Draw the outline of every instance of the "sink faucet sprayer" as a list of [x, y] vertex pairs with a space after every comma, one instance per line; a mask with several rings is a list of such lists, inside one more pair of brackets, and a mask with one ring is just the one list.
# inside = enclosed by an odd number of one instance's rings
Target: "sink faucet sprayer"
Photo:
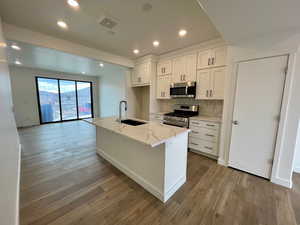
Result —
[[120, 101], [119, 106], [119, 119], [118, 120], [121, 124], [122, 116], [122, 103], [126, 104], [125, 105], [125, 111], [127, 111], [127, 101], [123, 100], [124, 101]]

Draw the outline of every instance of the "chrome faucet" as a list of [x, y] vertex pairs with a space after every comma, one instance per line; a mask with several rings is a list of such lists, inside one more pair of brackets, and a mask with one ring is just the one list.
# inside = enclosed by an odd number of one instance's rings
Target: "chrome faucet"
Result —
[[120, 101], [119, 106], [119, 119], [118, 120], [121, 124], [122, 118], [122, 103], [126, 104], [125, 105], [125, 111], [127, 111], [127, 101], [123, 100], [124, 101]]

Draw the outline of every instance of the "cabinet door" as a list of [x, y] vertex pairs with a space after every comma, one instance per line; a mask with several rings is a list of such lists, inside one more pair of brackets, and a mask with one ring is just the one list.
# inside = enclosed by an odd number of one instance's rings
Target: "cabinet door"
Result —
[[207, 70], [201, 70], [197, 71], [197, 94], [196, 98], [199, 99], [209, 99], [209, 91], [211, 88], [211, 77], [210, 73], [211, 73], [210, 69], [205, 69]]
[[196, 81], [196, 76], [197, 70], [196, 66], [197, 62], [197, 54], [191, 54], [186, 56], [185, 57], [185, 72], [183, 78], [183, 79], [185, 82], [190, 81]]
[[224, 99], [224, 91], [225, 81], [226, 67], [223, 67], [219, 68], [211, 69], [211, 92], [212, 90], [211, 98], [214, 99]]
[[135, 65], [135, 66], [132, 72], [132, 85], [138, 85], [140, 83], [141, 79], [139, 73], [139, 65]]
[[178, 57], [173, 60], [173, 71], [172, 82], [177, 83], [184, 82], [183, 79], [183, 75], [185, 71], [185, 57]]
[[211, 50], [208, 50], [204, 51], [198, 52], [197, 63], [197, 69], [203, 69], [207, 68], [211, 66], [210, 63], [211, 65], [211, 57], [212, 55]]
[[160, 76], [162, 77], [158, 77], [157, 82], [157, 98], [160, 99], [169, 99], [170, 97], [170, 76]]
[[212, 50], [212, 65], [215, 66], [225, 66], [226, 64], [227, 48], [225, 47], [218, 47], [220, 48], [216, 48]]
[[163, 61], [158, 63], [157, 68], [157, 75], [160, 76], [164, 75], [168, 75], [172, 73], [172, 61], [170, 60], [166, 60], [168, 61]]
[[139, 74], [141, 78], [141, 84], [149, 84], [150, 82], [150, 65], [151, 67], [150, 63], [142, 63], [141, 65], [140, 63], [139, 70]]

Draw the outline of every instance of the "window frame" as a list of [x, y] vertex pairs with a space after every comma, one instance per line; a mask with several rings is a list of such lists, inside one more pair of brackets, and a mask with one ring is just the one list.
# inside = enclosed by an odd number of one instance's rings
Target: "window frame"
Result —
[[[57, 123], [65, 122], [82, 120], [85, 119], [94, 118], [94, 109], [93, 90], [93, 83], [92, 81], [80, 80], [68, 79], [49, 77], [44, 76], [38, 75], [40, 76], [35, 76], [35, 82], [36, 88], [37, 100], [39, 115], [39, 119], [40, 125], [46, 124]], [[42, 120], [41, 106], [39, 90], [39, 86], [38, 79], [40, 78], [56, 80], [58, 84], [58, 96], [59, 100], [60, 116], [60, 120], [56, 121], [44, 122]], [[74, 81], [75, 83], [76, 104], [76, 110], [77, 118], [75, 119], [63, 120], [62, 117], [62, 109], [61, 100], [60, 83], [61, 79], [63, 81]], [[91, 117], [81, 118], [79, 118], [78, 99], [78, 93], [77, 86], [77, 82], [89, 83], [90, 85], [91, 106]]]

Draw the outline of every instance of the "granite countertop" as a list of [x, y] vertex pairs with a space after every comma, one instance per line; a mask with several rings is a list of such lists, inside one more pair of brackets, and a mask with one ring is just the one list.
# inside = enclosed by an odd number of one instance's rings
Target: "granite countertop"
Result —
[[197, 120], [209, 122], [220, 123], [222, 123], [222, 118], [220, 117], [202, 116], [197, 116], [189, 118], [192, 120]]
[[101, 118], [85, 119], [85, 121], [99, 127], [104, 128], [113, 132], [123, 135], [127, 137], [143, 143], [152, 146], [150, 147], [155, 147], [159, 145], [164, 143], [170, 139], [173, 138], [182, 133], [191, 131], [189, 129], [172, 126], [149, 121], [145, 121], [133, 118], [127, 118], [130, 119], [146, 122], [146, 124], [141, 125], [137, 126], [133, 126], [125, 124], [121, 124], [118, 122], [116, 117], [110, 117], [108, 118]]

